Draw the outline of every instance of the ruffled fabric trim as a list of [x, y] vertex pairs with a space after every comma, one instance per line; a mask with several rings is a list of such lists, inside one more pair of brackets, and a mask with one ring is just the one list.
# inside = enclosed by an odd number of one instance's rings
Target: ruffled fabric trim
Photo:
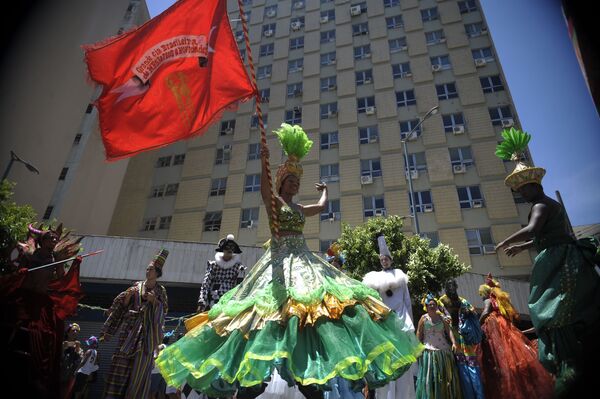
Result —
[[363, 283], [369, 287], [374, 289], [380, 292], [384, 292], [388, 290], [393, 290], [404, 284], [404, 285], [408, 284], [408, 277], [401, 269], [394, 269], [393, 270], [373, 271], [366, 274], [363, 279]]

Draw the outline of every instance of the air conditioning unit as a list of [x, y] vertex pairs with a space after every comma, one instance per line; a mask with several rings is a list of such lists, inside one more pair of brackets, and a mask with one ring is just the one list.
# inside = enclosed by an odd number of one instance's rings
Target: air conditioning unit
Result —
[[232, 134], [234, 131], [235, 130], [231, 127], [227, 127], [229, 128], [224, 129], [224, 133], [227, 134]]
[[302, 26], [301, 22], [297, 21], [295, 21], [291, 23], [291, 26], [292, 30], [297, 31], [298, 29], [299, 31]]
[[257, 125], [252, 125], [250, 126], [250, 130], [257, 130], [259, 126], [258, 127], [258, 123]]
[[276, 15], [276, 11], [274, 10], [269, 10], [268, 12], [267, 10], [266, 16], [270, 18], [275, 17]]
[[337, 115], [337, 110], [331, 110], [329, 111], [328, 112], [328, 117], [331, 118], [336, 117]]
[[324, 16], [322, 17], [321, 17], [320, 21], [323, 25], [323, 23], [327, 23], [329, 20], [328, 16]]
[[335, 65], [336, 63], [336, 59], [333, 59], [329, 61], [329, 65]]
[[487, 34], [488, 32], [488, 28], [486, 27], [482, 27], [480, 33], [483, 34]]
[[372, 79], [368, 77], [366, 78], [365, 78], [363, 82], [364, 84], [368, 84], [372, 83]]
[[361, 176], [360, 181], [361, 179], [361, 184], [364, 185], [372, 184], [373, 183], [373, 179], [371, 175], [364, 175], [366, 176]]
[[379, 210], [375, 211], [375, 216], [378, 217], [384, 217], [386, 215], [386, 211], [383, 209], [381, 210]]
[[[413, 131], [413, 132], [409, 134], [410, 133], [403, 134], [405, 139], [408, 141], [416, 141], [419, 136], [419, 132], [417, 131]], [[401, 135], [402, 137], [402, 134]]]
[[514, 126], [514, 121], [512, 118], [508, 118], [506, 119], [502, 119], [501, 122], [502, 127], [509, 128]]
[[472, 207], [475, 208], [482, 208], [483, 206], [483, 201], [481, 200], [472, 200]]
[[363, 55], [363, 58], [371, 58], [371, 53], [367, 53]]
[[373, 106], [369, 106], [365, 108], [365, 111], [366, 115], [374, 115], [376, 111], [376, 108]]
[[475, 66], [478, 67], [484, 67], [487, 63], [485, 59], [481, 58], [477, 59], [475, 59]]
[[332, 222], [336, 220], [336, 216], [334, 212], [332, 212], [328, 214], [328, 219], [331, 223]]
[[442, 68], [443, 67], [439, 64], [433, 64], [432, 66], [432, 70], [433, 72], [437, 72], [441, 70]]
[[434, 212], [433, 211], [433, 205], [431, 204], [424, 204], [422, 208], [423, 208], [423, 212], [428, 213]]
[[293, 108], [293, 112], [296, 113], [301, 113], [302, 111], [302, 107], [298, 106], [294, 106]]
[[250, 229], [254, 227], [254, 223], [256, 223], [252, 220], [250, 220], [246, 226], [247, 229]]
[[296, 89], [295, 91], [294, 89], [293, 95], [296, 97], [301, 96], [303, 93], [304, 92], [300, 89]]
[[361, 14], [362, 12], [360, 4], [355, 6], [351, 6], [350, 8], [350, 12], [351, 16], [357, 16]]
[[486, 254], [494, 254], [496, 253], [494, 245], [484, 245], [483, 248], [483, 253]]
[[226, 153], [231, 152], [232, 149], [232, 145], [228, 144], [224, 145], [223, 145], [222, 149], [224, 153], [225, 151]]
[[454, 135], [459, 135], [464, 134], [465, 130], [464, 126], [462, 125], [455, 125], [457, 126], [453, 126], [452, 130]]
[[463, 164], [459, 164], [457, 165], [453, 165], [453, 173], [456, 174], [462, 174], [466, 173], [466, 166]]
[[299, 1], [295, 3], [294, 4], [294, 8], [297, 9], [302, 9], [304, 7], [304, 3], [303, 1]]
[[409, 171], [406, 171], [405, 174], [406, 179], [408, 179], [410, 174], [411, 181], [412, 180], [418, 179], [419, 175], [419, 171], [415, 169], [411, 169], [409, 174]]
[[269, 29], [264, 31], [264, 35], [265, 37], [269, 37], [273, 36], [274, 32], [273, 30]]
[[371, 143], [377, 143], [378, 141], [378, 136], [372, 136], [371, 138], [370, 136], [368, 142]]
[[337, 85], [333, 84], [332, 84], [328, 86], [328, 90], [331, 91], [335, 90], [337, 89]]
[[400, 76], [402, 77], [400, 78], [412, 77], [412, 73], [410, 72], [402, 72]]
[[447, 39], [444, 37], [443, 37], [439, 39], [438, 42], [439, 43], [445, 43]]
[[236, 39], [239, 43], [240, 42], [244, 40], [244, 36], [243, 33], [238, 34], [236, 35]]
[[401, 46], [400, 48], [399, 46], [399, 51], [406, 51], [408, 48], [408, 46]]

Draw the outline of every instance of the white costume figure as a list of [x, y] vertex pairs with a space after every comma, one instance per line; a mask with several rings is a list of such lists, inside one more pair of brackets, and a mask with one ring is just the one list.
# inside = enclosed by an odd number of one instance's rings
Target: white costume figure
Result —
[[[385, 240], [385, 237], [382, 235], [377, 238], [379, 247], [380, 259], [383, 270], [370, 272], [365, 275], [363, 279], [363, 283], [379, 292], [383, 301], [403, 322], [403, 330], [410, 331], [414, 333], [415, 329], [413, 319], [412, 307], [408, 287], [408, 277], [402, 270], [392, 268], [392, 257]], [[391, 382], [385, 386], [376, 390], [376, 399], [411, 399], [416, 397], [414, 382], [414, 377], [417, 372], [417, 365], [415, 362], [408, 371], [397, 380]]]

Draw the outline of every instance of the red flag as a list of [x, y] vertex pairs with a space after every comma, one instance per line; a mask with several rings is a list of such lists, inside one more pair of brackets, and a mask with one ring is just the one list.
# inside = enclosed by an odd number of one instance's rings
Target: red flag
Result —
[[98, 101], [101, 134], [105, 145], [107, 160], [115, 160], [127, 157], [203, 133], [211, 124], [219, 119], [223, 111], [254, 96], [255, 91], [242, 62], [237, 45], [230, 27], [224, 0], [180, 0], [166, 11], [133, 31], [107, 41], [84, 47], [86, 60], [91, 78], [98, 83], [104, 85], [104, 90]]

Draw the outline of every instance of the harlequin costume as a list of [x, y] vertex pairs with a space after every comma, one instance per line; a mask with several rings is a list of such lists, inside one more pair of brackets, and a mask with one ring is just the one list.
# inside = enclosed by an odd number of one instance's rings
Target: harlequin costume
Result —
[[[538, 356], [545, 368], [557, 376], [557, 388], [561, 389], [562, 381], [568, 383], [575, 378], [589, 382], [596, 377], [591, 374], [580, 378], [580, 374], [595, 367], [599, 350], [600, 322], [600, 278], [595, 268], [600, 262], [600, 253], [597, 239], [587, 237], [577, 240], [572, 237], [564, 208], [559, 203], [557, 209], [549, 215], [541, 230], [536, 232], [533, 243], [537, 253], [530, 278], [530, 292], [528, 303], [532, 323], [538, 336]], [[529, 134], [513, 129], [502, 132], [504, 140], [497, 148], [496, 155], [503, 159], [517, 161], [517, 167], [504, 181], [513, 190], [517, 190], [526, 184], [533, 183], [540, 185], [546, 171], [539, 167], [532, 167], [522, 160], [525, 149], [531, 138]]]
[[[166, 289], [161, 285], [157, 283], [151, 288], [147, 287], [144, 281], [138, 281], [115, 298], [111, 307], [107, 312], [108, 317], [103, 326], [101, 333], [101, 340], [117, 334], [120, 329], [117, 349], [112, 358], [111, 369], [106, 377], [105, 398], [145, 398], [149, 396], [154, 351], [163, 340], [163, 330], [165, 318], [168, 308], [168, 303]], [[162, 273], [162, 269], [169, 253], [166, 249], [162, 249], [149, 264]], [[156, 299], [154, 303], [146, 300], [146, 296], [149, 292], [153, 293]]]
[[29, 225], [27, 239], [17, 244], [18, 256], [13, 262], [14, 272], [10, 274], [0, 277], [0, 312], [2, 343], [0, 355], [9, 366], [5, 374], [5, 394], [21, 393], [26, 386], [31, 395], [41, 398], [59, 398], [60, 366], [65, 319], [75, 313], [79, 300], [83, 296], [79, 280], [79, 268], [82, 260], [78, 257], [69, 264], [63, 263], [29, 272], [30, 269], [75, 257], [81, 248], [80, 244], [81, 238], [73, 239], [60, 223], [59, 227]]
[[[230, 234], [225, 238], [220, 240], [216, 249], [214, 260], [207, 261], [207, 267], [204, 279], [201, 288], [198, 302], [198, 306], [204, 310], [209, 310], [220, 298], [224, 294], [233, 288], [242, 281], [245, 275], [246, 267], [242, 264], [240, 255], [242, 251], [239, 246], [234, 240], [234, 236]], [[223, 258], [225, 249], [230, 249], [233, 253], [233, 257], [227, 261]]]
[[[300, 384], [315, 390], [328, 390], [330, 380], [338, 376], [360, 383], [365, 379], [370, 386], [379, 387], [400, 376], [416, 359], [422, 349], [413, 334], [403, 332], [397, 317], [391, 317], [389, 308], [382, 303], [377, 292], [348, 277], [308, 249], [302, 233], [305, 219], [299, 208], [294, 204], [281, 206], [278, 216], [280, 230], [296, 233], [281, 237], [273, 236], [269, 247], [240, 285], [225, 294], [207, 314], [200, 314], [186, 323], [188, 333], [160, 354], [156, 362], [169, 385], [179, 386], [186, 381], [193, 388], [216, 397], [225, 397], [259, 387], [268, 380], [275, 369], [289, 385]], [[283, 125], [277, 133], [289, 158], [278, 170], [276, 186], [280, 187], [284, 179], [291, 174], [300, 177], [303, 171], [298, 160], [308, 152], [312, 144], [300, 126]]]
[[491, 310], [487, 317], [483, 314], [484, 320], [482, 324], [482, 329], [486, 337], [482, 342], [482, 371], [484, 382], [485, 395], [487, 399], [502, 398], [508, 397], [517, 399], [552, 398], [554, 381], [551, 375], [538, 360], [537, 355], [529, 340], [512, 322], [518, 318], [518, 314], [512, 305], [508, 294], [500, 288], [499, 284], [489, 274], [485, 283], [479, 287], [479, 294], [486, 300], [490, 301]]

